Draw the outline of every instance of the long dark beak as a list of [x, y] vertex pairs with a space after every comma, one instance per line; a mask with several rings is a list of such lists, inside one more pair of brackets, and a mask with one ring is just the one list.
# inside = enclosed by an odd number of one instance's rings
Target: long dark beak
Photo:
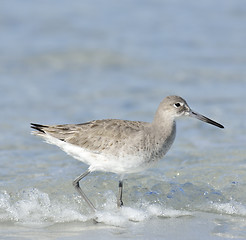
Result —
[[224, 128], [224, 126], [204, 116], [191, 110], [189, 112], [189, 116], [196, 118], [202, 121], [210, 124], [220, 128]]

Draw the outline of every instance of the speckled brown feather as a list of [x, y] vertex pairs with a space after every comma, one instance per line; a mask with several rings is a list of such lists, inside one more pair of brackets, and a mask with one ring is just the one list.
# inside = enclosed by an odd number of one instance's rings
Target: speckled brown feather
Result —
[[91, 151], [95, 151], [99, 152], [103, 150], [104, 151], [112, 147], [113, 143], [115, 149], [119, 144], [121, 147], [128, 138], [132, 137], [150, 123], [138, 121], [132, 121], [113, 119], [107, 119], [105, 120], [96, 120], [80, 124], [73, 124], [55, 125], [47, 126], [36, 124], [32, 124], [32, 127], [40, 132], [36, 133], [39, 135], [48, 134], [56, 138], [68, 143], [87, 149]]

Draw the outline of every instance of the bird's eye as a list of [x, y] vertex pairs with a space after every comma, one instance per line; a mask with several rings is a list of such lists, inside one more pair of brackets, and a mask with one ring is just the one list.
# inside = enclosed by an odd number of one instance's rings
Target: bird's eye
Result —
[[181, 106], [182, 105], [178, 102], [173, 105], [177, 108]]

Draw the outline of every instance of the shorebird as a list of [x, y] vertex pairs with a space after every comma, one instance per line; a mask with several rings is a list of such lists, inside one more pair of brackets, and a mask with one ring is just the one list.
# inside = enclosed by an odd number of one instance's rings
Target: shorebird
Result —
[[155, 114], [152, 122], [133, 121], [114, 119], [96, 120], [79, 124], [49, 125], [43, 125], [31, 123], [31, 127], [36, 130], [31, 133], [42, 137], [48, 143], [56, 145], [68, 154], [90, 166], [87, 171], [77, 177], [73, 182], [74, 187], [87, 203], [92, 210], [96, 211], [95, 207], [80, 187], [79, 182], [90, 173], [94, 171], [110, 172], [118, 174], [121, 176], [119, 183], [119, 193], [116, 206], [121, 207], [123, 203], [122, 199], [123, 179], [124, 174], [141, 172], [148, 168], [152, 167], [158, 160], [162, 159], [170, 148], [174, 141], [176, 133], [176, 124], [175, 119], [182, 116], [190, 116], [220, 128], [224, 128], [222, 125], [192, 110], [184, 99], [178, 96], [167, 96], [160, 104]]

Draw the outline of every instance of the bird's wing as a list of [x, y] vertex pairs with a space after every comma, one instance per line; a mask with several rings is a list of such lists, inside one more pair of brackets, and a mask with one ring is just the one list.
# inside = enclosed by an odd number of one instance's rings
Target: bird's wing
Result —
[[114, 119], [107, 119], [105, 120], [96, 120], [80, 124], [76, 124], [54, 125], [48, 126], [36, 124], [31, 124], [31, 127], [38, 130], [37, 135], [44, 136], [44, 134], [47, 134], [58, 139], [69, 143], [89, 150], [98, 152], [109, 149], [113, 145], [121, 143], [121, 146], [127, 138], [135, 136], [139, 131], [145, 127], [149, 123], [137, 121], [118, 120]]

